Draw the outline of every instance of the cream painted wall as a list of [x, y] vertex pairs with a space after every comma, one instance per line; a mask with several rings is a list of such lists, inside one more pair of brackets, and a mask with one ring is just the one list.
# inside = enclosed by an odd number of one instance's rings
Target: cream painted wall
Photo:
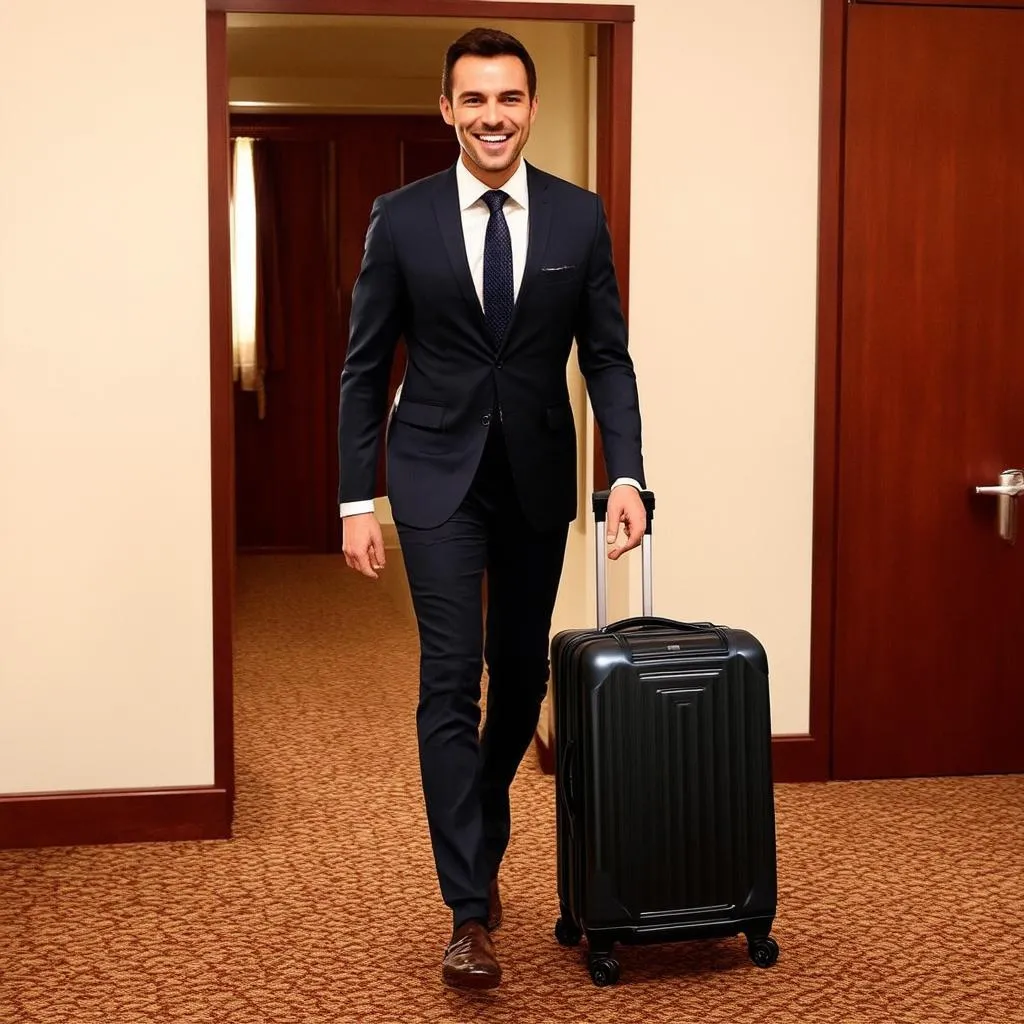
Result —
[[128, 1], [0, 3], [0, 378], [4, 386], [0, 410], [0, 793], [213, 784], [208, 261], [204, 15], [200, 2], [142, 9]]
[[[207, 240], [204, 6], [199, 0], [141, 8], [124, 0], [38, 0], [0, 6], [0, 224], [0, 366], [6, 394], [0, 408], [0, 546], [0, 792], [204, 784], [212, 781]], [[772, 659], [775, 732], [806, 731], [808, 700], [819, 16], [818, 0], [709, 4], [695, 0], [636, 0], [630, 327], [641, 387], [649, 481], [658, 493], [656, 611], [741, 624], [761, 635]]]
[[655, 610], [671, 616], [740, 625], [759, 636], [767, 648], [772, 676], [773, 728], [776, 734], [808, 732], [809, 690], [820, 31], [820, 0], [783, 0], [769, 5], [748, 0], [709, 4], [695, 0], [636, 0], [631, 236], [631, 333], [641, 390], [649, 484], [657, 491]]

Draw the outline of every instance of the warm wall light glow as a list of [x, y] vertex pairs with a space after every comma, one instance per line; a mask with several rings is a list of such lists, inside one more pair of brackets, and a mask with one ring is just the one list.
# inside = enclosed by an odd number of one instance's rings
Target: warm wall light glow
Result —
[[262, 391], [257, 364], [256, 341], [257, 270], [256, 203], [253, 152], [253, 140], [249, 138], [237, 138], [234, 148], [231, 212], [232, 307], [234, 378], [241, 381], [242, 390]]

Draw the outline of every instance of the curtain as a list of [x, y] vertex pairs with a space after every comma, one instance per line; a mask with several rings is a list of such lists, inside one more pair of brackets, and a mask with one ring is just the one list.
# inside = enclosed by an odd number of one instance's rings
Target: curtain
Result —
[[286, 367], [285, 352], [285, 321], [280, 262], [281, 202], [279, 176], [280, 145], [270, 140], [259, 140], [254, 147], [254, 173], [257, 226], [257, 312], [255, 337], [257, 361], [264, 373], [283, 371]]
[[260, 419], [265, 413], [264, 367], [258, 358], [257, 343], [257, 306], [258, 284], [257, 218], [253, 138], [242, 137], [235, 140], [233, 148], [231, 202], [231, 275], [232, 335], [234, 379], [240, 382], [242, 391], [256, 392]]

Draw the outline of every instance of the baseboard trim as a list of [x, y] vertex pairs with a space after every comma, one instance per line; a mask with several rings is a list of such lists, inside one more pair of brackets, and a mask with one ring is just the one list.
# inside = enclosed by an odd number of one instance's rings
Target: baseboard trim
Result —
[[775, 783], [795, 783], [827, 781], [829, 777], [828, 760], [824, 745], [810, 734], [774, 736], [772, 742], [773, 776]]
[[543, 774], [550, 775], [555, 775], [555, 758], [553, 744], [542, 738], [539, 732], [535, 732], [534, 739], [534, 745], [539, 765]]
[[0, 797], [0, 849], [222, 839], [231, 838], [232, 810], [230, 795], [226, 789], [217, 787], [199, 787], [183, 789], [31, 794]]
[[[809, 735], [786, 735], [773, 737], [772, 743], [773, 781], [777, 783], [794, 783], [818, 781], [826, 781], [828, 777], [827, 766], [823, 762], [815, 737]], [[542, 738], [538, 731], [534, 738], [534, 745], [540, 768], [544, 774], [551, 775], [555, 774], [555, 757], [553, 744]]]

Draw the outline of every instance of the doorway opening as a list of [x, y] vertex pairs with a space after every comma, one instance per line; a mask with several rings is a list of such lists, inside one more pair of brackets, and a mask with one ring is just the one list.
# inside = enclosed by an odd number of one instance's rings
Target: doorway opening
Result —
[[[624, 308], [628, 316], [629, 157], [633, 7], [396, 0], [379, 16], [374, 5], [347, 0], [297, 3], [279, 0], [207, 0], [210, 181], [211, 367], [215, 787], [227, 795], [225, 833], [229, 835], [235, 785], [233, 672], [236, 575], [240, 551], [340, 551], [341, 532], [336, 503], [336, 395], [347, 333], [347, 309], [373, 197], [455, 162], [455, 142], [437, 110], [440, 57], [446, 44], [471, 25], [493, 23], [520, 36], [539, 64], [542, 109], [547, 92], [547, 130], [555, 147], [566, 138], [564, 106], [554, 98], [567, 67], [559, 45], [576, 47], [580, 59], [569, 67], [581, 104], [581, 138], [574, 150], [544, 149], [541, 113], [525, 159], [598, 192], [605, 202]], [[288, 264], [278, 296], [264, 292], [279, 333], [266, 332], [243, 387], [231, 308], [232, 228], [231, 191], [237, 139], [263, 140], [264, 181], [279, 173], [297, 207], [276, 241], [277, 266]], [[599, 440], [581, 387], [578, 411], [584, 419], [581, 506], [592, 487], [607, 486]], [[296, 259], [302, 224], [320, 240], [315, 247], [323, 274], [304, 276]], [[305, 295], [322, 311], [316, 325], [293, 299], [289, 308], [281, 298], [286, 287]], [[347, 39], [342, 74], [322, 64], [338, 58], [341, 38]], [[390, 518], [385, 498], [377, 500], [386, 535]], [[392, 386], [401, 378], [402, 354], [393, 367]], [[590, 551], [583, 535], [577, 539], [582, 558]], [[345, 231], [322, 231], [324, 220]], [[568, 173], [558, 164], [578, 162]]]

